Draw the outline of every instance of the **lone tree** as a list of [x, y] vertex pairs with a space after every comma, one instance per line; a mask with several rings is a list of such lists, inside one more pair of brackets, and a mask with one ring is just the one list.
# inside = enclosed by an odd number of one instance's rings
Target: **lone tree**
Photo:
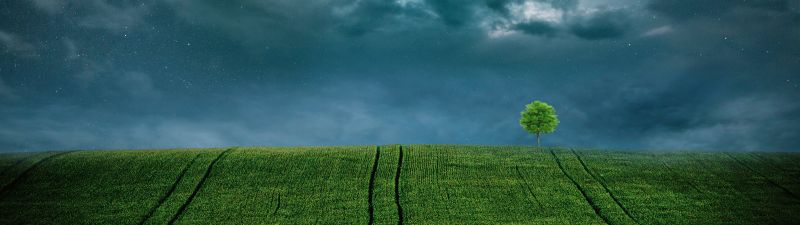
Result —
[[525, 106], [527, 107], [520, 113], [521, 117], [519, 122], [522, 127], [528, 132], [536, 135], [537, 143], [538, 148], [540, 145], [540, 135], [553, 132], [558, 124], [559, 122], [554, 108], [548, 104], [540, 101], [535, 101]]

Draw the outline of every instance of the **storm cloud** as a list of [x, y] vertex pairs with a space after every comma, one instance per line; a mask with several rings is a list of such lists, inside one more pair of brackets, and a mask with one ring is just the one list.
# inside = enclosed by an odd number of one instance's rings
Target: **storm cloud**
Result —
[[634, 149], [800, 150], [800, 72], [800, 5], [795, 1], [586, 1], [513, 0], [457, 1], [435, 0], [225, 1], [150, 0], [142, 1], [3, 1], [0, 13], [0, 131], [0, 151], [238, 146], [245, 145], [341, 145], [402, 143], [533, 144], [533, 138], [518, 126], [518, 114], [529, 101], [542, 100], [554, 105], [562, 122], [555, 133], [544, 136], [543, 144], [555, 146]]

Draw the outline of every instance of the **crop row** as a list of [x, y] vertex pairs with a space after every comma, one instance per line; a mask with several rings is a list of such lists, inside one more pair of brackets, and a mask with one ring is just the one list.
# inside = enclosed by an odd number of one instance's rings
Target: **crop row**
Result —
[[279, 223], [290, 224], [331, 223], [360, 224], [521, 223], [550, 224], [794, 224], [800, 222], [800, 215], [793, 214], [800, 209], [800, 155], [788, 153], [647, 153], [508, 146], [420, 145], [384, 145], [386, 146], [246, 148], [139, 151], [89, 151], [4, 154], [0, 159], [0, 224], [35, 223], [83, 224], [88, 223], [141, 224], [199, 223], [221, 224]]

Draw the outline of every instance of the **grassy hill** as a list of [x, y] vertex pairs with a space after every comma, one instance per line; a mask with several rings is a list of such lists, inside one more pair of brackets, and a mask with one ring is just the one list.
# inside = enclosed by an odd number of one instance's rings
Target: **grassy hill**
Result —
[[256, 223], [307, 224], [454, 224], [470, 223], [491, 224], [502, 223], [545, 224], [800, 224], [800, 153], [693, 153], [685, 152], [647, 153], [498, 146], [419, 145], [386, 146], [261, 148], [195, 149], [136, 151], [82, 151], [0, 154], [0, 224], [160, 224], [183, 223], [228, 224]]

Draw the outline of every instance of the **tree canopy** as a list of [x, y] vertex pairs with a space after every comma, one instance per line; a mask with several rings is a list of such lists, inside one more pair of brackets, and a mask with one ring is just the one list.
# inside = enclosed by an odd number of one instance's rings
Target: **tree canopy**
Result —
[[520, 125], [528, 132], [536, 135], [537, 139], [537, 147], [540, 143], [539, 138], [541, 134], [551, 133], [555, 131], [555, 129], [559, 123], [555, 109], [549, 104], [539, 101], [535, 101], [526, 105], [525, 109], [521, 112]]

